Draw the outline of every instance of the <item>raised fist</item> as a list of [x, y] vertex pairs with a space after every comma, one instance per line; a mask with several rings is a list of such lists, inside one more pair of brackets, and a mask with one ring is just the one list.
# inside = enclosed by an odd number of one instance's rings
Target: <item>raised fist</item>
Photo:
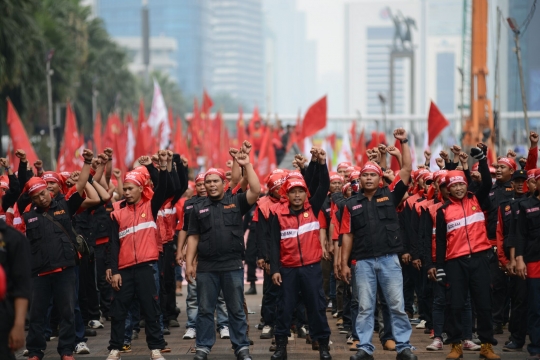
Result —
[[510, 158], [514, 159], [518, 156], [517, 155], [512, 149], [510, 149], [507, 151], [507, 155], [506, 156]]
[[152, 164], [152, 161], [150, 157], [145, 155], [144, 155], [140, 157], [139, 158], [137, 161], [140, 164], [144, 166], [147, 166]]
[[241, 150], [244, 153], [249, 155], [252, 149], [252, 145], [249, 141], [245, 140], [244, 141], [242, 145]]
[[25, 162], [27, 161], [26, 156], [26, 152], [22, 149], [17, 149], [15, 153], [15, 154], [21, 161]]
[[233, 158], [238, 154], [239, 150], [235, 148], [230, 148], [229, 151], [229, 153]]
[[453, 145], [450, 149], [451, 151], [454, 155], [458, 155], [458, 157], [461, 152], [461, 147], [457, 145]]
[[447, 151], [443, 150], [439, 153], [439, 155], [445, 162], [449, 162], [449, 155]]
[[100, 153], [98, 156], [98, 157], [101, 161], [102, 164], [106, 164], [108, 162], [109, 158], [105, 153]]
[[159, 164], [159, 158], [158, 154], [155, 154], [151, 156], [151, 161], [156, 164]]
[[93, 152], [89, 149], [84, 149], [82, 155], [86, 163], [87, 162], [91, 162], [93, 158]]
[[100, 159], [98, 158], [93, 158], [92, 161], [91, 165], [94, 170], [96, 170], [102, 163]]
[[393, 134], [395, 138], [401, 141], [405, 140], [407, 137], [407, 132], [402, 128], [398, 128], [394, 130]]
[[430, 161], [432, 155], [430, 150], [425, 150], [424, 152], [424, 156], [426, 160], [426, 161]]
[[537, 145], [539, 141], [540, 137], [539, 136], [536, 132], [532, 131], [531, 130], [529, 138], [531, 142], [531, 147], [533, 147]]
[[249, 164], [249, 157], [248, 155], [244, 153], [241, 153], [236, 156], [236, 160], [239, 165], [243, 167]]
[[121, 178], [122, 173], [120, 169], [116, 168], [115, 167], [112, 171], [112, 173], [117, 179]]
[[38, 160], [34, 162], [34, 167], [37, 169], [41, 169], [43, 166], [43, 162], [40, 160]]
[[445, 163], [443, 159], [441, 158], [436, 158], [436, 163], [439, 167], [441, 169], [445, 167]]
[[181, 155], [180, 158], [182, 162], [183, 166], [187, 168], [188, 166], [188, 160], [185, 156]]
[[460, 162], [463, 164], [467, 162], [469, 156], [464, 152], [461, 152], [459, 155]]
[[386, 149], [389, 154], [393, 156], [398, 156], [402, 153], [394, 146], [390, 146], [386, 148]]
[[383, 155], [387, 153], [387, 149], [386, 145], [382, 144], [379, 144], [378, 147], [378, 151]]
[[104, 153], [109, 157], [107, 158], [112, 159], [113, 153], [113, 152], [112, 148], [106, 148], [104, 151]]

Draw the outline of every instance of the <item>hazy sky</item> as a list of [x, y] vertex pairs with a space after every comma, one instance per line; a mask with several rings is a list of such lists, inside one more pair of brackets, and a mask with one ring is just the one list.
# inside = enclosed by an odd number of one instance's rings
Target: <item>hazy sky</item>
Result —
[[323, 74], [330, 72], [338, 72], [343, 73], [344, 63], [344, 5], [348, 0], [296, 0], [298, 9], [306, 13], [307, 21], [307, 32], [308, 38], [317, 41], [317, 50], [318, 54], [317, 58], [318, 74], [319, 80]]

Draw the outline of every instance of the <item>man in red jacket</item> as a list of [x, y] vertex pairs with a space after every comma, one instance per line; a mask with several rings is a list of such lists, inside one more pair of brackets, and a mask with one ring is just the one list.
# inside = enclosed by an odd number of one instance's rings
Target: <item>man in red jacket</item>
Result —
[[469, 293], [476, 307], [477, 319], [477, 330], [481, 344], [480, 358], [493, 360], [501, 358], [493, 352], [492, 346], [497, 344], [497, 340], [493, 337], [490, 262], [494, 254], [486, 232], [484, 211], [490, 207], [489, 194], [491, 187], [491, 181], [486, 156], [487, 146], [479, 143], [477, 147], [471, 149], [471, 156], [479, 161], [479, 169], [482, 179], [482, 183], [479, 189], [474, 194], [467, 191], [468, 182], [464, 173], [458, 170], [449, 171], [446, 175], [446, 184], [450, 194], [449, 199], [436, 213], [436, 253], [437, 281], [444, 285], [448, 283], [451, 313], [446, 319], [446, 331], [448, 335], [448, 342], [452, 344], [452, 350], [446, 359], [461, 359], [463, 355], [462, 341], [463, 335], [462, 313]]
[[110, 313], [112, 319], [111, 328], [111, 336], [109, 346], [110, 353], [107, 360], [117, 360], [121, 358], [119, 353], [122, 348], [125, 324], [125, 320], [132, 301], [136, 295], [145, 318], [147, 343], [150, 350], [152, 360], [164, 360], [159, 350], [165, 348], [164, 340], [161, 335], [160, 322], [159, 290], [156, 286], [154, 275], [154, 265], [159, 257], [158, 243], [159, 239], [156, 222], [158, 212], [170, 194], [173, 188], [169, 173], [172, 168], [172, 161], [168, 161], [167, 151], [161, 150], [159, 154], [159, 180], [153, 193], [149, 186], [149, 178], [142, 172], [135, 172], [127, 173], [124, 180], [123, 189], [125, 200], [114, 204], [115, 209], [111, 214], [113, 228], [110, 239], [110, 256], [112, 275], [112, 286], [114, 290]]
[[276, 350], [271, 360], [287, 360], [287, 340], [290, 335], [290, 327], [294, 310], [298, 299], [299, 289], [302, 294], [306, 307], [311, 339], [319, 343], [320, 359], [328, 360], [332, 358], [329, 352], [329, 342], [330, 330], [326, 317], [326, 301], [322, 287], [322, 270], [320, 262], [324, 251], [320, 238], [320, 227], [317, 216], [326, 198], [330, 183], [325, 151], [319, 148], [318, 157], [319, 185], [314, 195], [308, 201], [309, 193], [305, 180], [294, 177], [289, 177], [281, 189], [281, 193], [286, 196], [286, 201], [275, 206], [275, 214], [271, 222], [270, 244], [271, 248], [270, 261], [270, 268], [273, 283], [281, 287], [280, 294], [278, 298], [278, 310], [275, 330]]

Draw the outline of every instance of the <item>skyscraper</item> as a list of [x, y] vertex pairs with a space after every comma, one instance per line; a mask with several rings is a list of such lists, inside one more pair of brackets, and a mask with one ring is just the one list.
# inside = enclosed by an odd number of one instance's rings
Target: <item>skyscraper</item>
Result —
[[[148, 0], [150, 31], [150, 37], [162, 37], [173, 38], [176, 42], [176, 47], [169, 48], [170, 54], [175, 63], [176, 71], [172, 78], [176, 80], [181, 88], [186, 94], [200, 96], [204, 87], [210, 87], [212, 74], [211, 25], [211, 14], [209, 0]], [[141, 1], [129, 0], [97, 0], [97, 15], [103, 19], [107, 29], [113, 38], [132, 38], [141, 36]], [[158, 52], [154, 56], [161, 56]]]
[[212, 16], [212, 39], [213, 71], [210, 89], [213, 94], [226, 93], [249, 109], [257, 105], [262, 111], [265, 107], [264, 29], [261, 0], [210, 0]]

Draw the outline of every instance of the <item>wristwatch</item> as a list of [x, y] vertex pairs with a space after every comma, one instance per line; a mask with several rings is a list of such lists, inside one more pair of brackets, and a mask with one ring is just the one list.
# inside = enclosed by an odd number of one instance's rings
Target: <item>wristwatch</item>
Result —
[[408, 143], [408, 139], [406, 138], [402, 140], [400, 140], [400, 142], [401, 144]]

